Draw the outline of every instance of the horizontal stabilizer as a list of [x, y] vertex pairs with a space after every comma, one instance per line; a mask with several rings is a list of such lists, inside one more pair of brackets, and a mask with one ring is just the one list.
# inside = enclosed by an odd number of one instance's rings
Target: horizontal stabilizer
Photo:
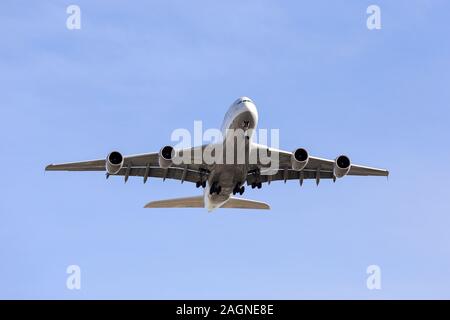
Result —
[[[193, 197], [189, 197], [163, 200], [153, 201], [145, 205], [145, 208], [204, 208], [204, 201], [203, 196], [197, 196]], [[220, 207], [223, 208], [250, 209], [270, 209], [270, 207], [267, 203], [252, 200], [230, 197], [231, 198]]]
[[228, 208], [249, 209], [270, 209], [269, 205], [263, 202], [245, 199], [231, 197], [221, 208]]
[[203, 196], [194, 196], [196, 197], [191, 197], [179, 198], [164, 200], [152, 201], [145, 205], [145, 208], [204, 208], [204, 203]]

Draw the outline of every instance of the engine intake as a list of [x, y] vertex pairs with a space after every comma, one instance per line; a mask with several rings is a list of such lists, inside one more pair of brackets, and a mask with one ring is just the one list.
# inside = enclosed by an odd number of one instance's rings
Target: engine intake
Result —
[[106, 171], [110, 174], [114, 174], [118, 173], [123, 166], [124, 162], [124, 158], [123, 158], [122, 154], [116, 151], [112, 151], [114, 152], [109, 153], [106, 159]]
[[350, 159], [346, 156], [345, 155], [341, 155], [335, 159], [334, 167], [333, 172], [335, 177], [340, 178], [341, 178], [348, 174], [349, 170], [350, 172], [351, 163]]
[[159, 166], [162, 168], [167, 168], [173, 163], [173, 159], [175, 155], [175, 151], [173, 147], [171, 146], [165, 146], [160, 150], [159, 155]]
[[293, 170], [295, 170], [299, 171], [305, 168], [309, 160], [309, 155], [306, 149], [300, 148], [298, 148], [292, 153], [291, 158], [291, 165]]

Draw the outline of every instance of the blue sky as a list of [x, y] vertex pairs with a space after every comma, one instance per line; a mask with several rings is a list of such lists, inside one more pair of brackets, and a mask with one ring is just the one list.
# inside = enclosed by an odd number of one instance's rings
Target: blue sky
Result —
[[[0, 184], [0, 298], [147, 298], [151, 299], [276, 298], [362, 298], [450, 298], [450, 213], [449, 188], [450, 50], [448, 1], [133, 1], [2, 1], [0, 8], [0, 156], [3, 169]], [[217, 211], [209, 215], [205, 210], [144, 210], [143, 205], [151, 200], [194, 195], [200, 191], [185, 182], [151, 180], [144, 186], [141, 179], [131, 177], [126, 185], [118, 176], [106, 181], [103, 173], [44, 172], [45, 164], [102, 158], [114, 148], [126, 154], [156, 151], [169, 142], [174, 128], [192, 128], [194, 120], [203, 120], [204, 128], [218, 128], [229, 105], [242, 94], [251, 97], [258, 106], [261, 128], [280, 128], [281, 147], [288, 150], [303, 146], [316, 156], [332, 158], [344, 152], [356, 163], [387, 168], [392, 172], [388, 181], [384, 178], [347, 177], [334, 183], [322, 181], [319, 187], [308, 180], [301, 189], [295, 181], [247, 191], [245, 196], [271, 203], [271, 212]], [[366, 7], [374, 3], [381, 7], [382, 30], [370, 32], [366, 27]], [[66, 6], [78, 3], [82, 12], [82, 30], [66, 30]], [[379, 264], [382, 274], [382, 290], [366, 289], [366, 266]], [[81, 266], [81, 291], [66, 289], [66, 266], [74, 264]]]

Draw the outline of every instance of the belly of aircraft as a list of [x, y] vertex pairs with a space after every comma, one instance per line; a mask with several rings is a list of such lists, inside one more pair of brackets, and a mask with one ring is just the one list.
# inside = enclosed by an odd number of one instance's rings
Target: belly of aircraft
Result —
[[[247, 172], [245, 164], [216, 164], [213, 169], [210, 176], [208, 183], [209, 187], [205, 191], [205, 204], [210, 211], [221, 206], [228, 200], [233, 192], [233, 190], [237, 184], [245, 184]], [[209, 188], [215, 181], [220, 185], [221, 189], [220, 194], [209, 194]]]

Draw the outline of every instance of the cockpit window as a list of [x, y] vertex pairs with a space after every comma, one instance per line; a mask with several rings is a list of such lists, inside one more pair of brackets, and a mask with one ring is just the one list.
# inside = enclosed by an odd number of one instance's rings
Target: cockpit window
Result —
[[241, 103], [248, 102], [253, 102], [249, 99], [243, 99], [239, 102]]

